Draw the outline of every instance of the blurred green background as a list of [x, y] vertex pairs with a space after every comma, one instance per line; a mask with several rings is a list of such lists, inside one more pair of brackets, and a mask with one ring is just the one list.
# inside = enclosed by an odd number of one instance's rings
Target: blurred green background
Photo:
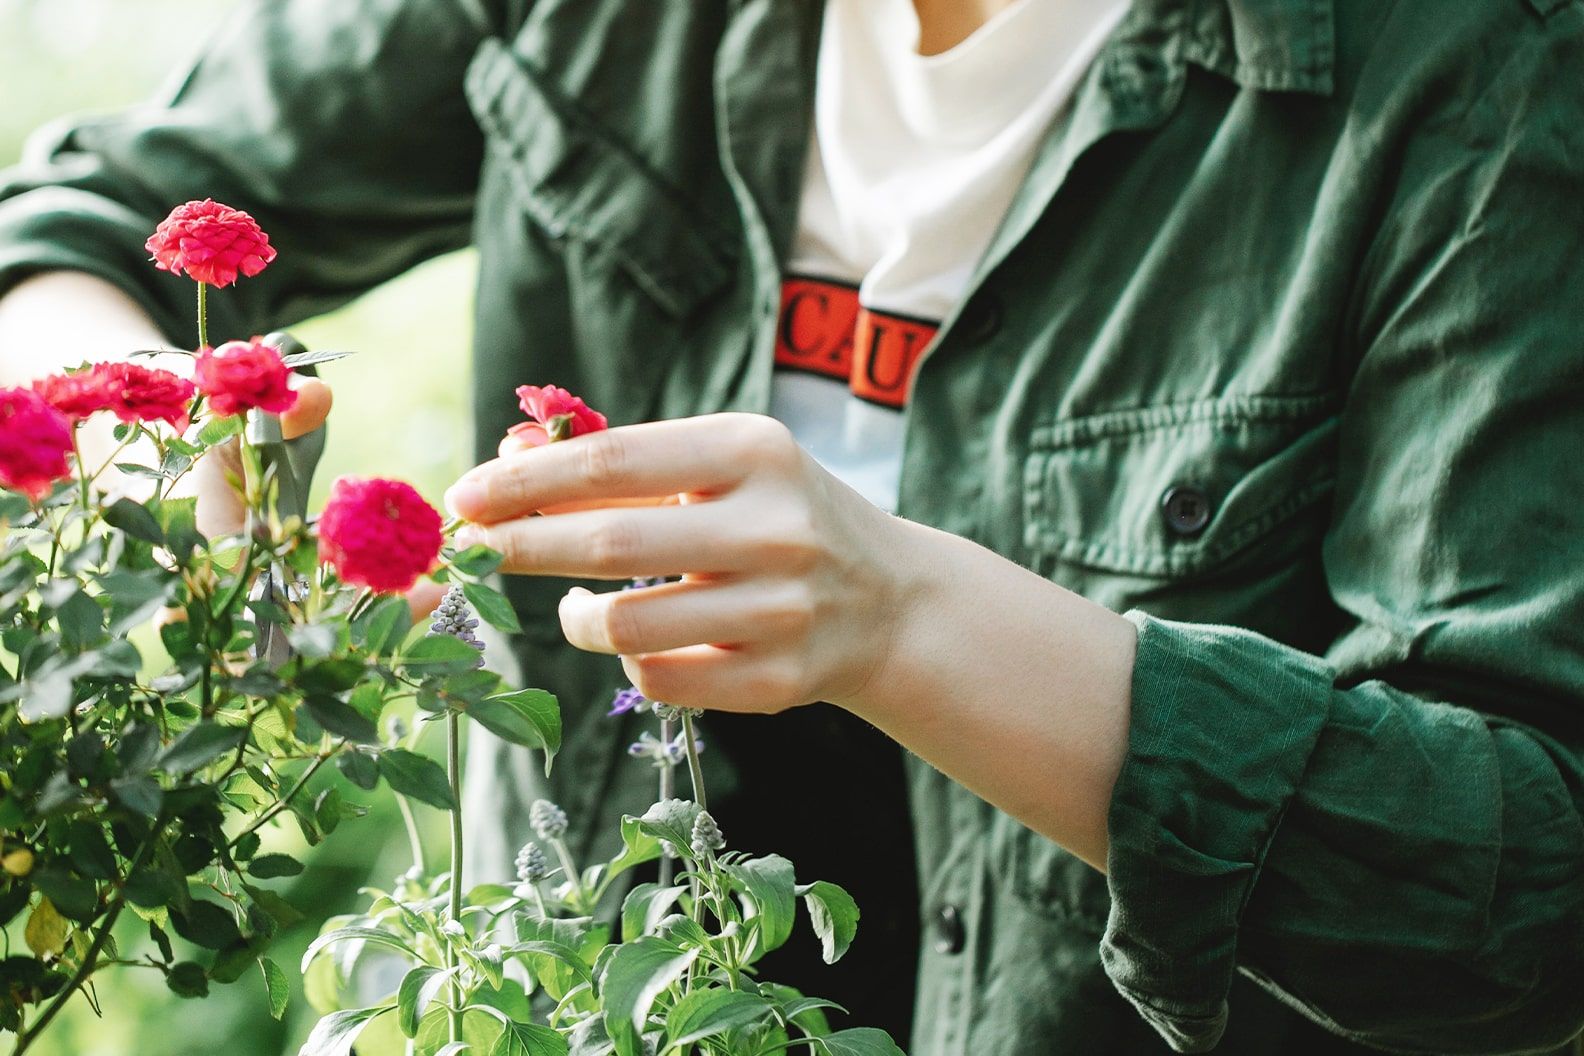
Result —
[[[470, 444], [465, 398], [468, 385], [471, 287], [476, 264], [463, 252], [430, 263], [335, 313], [292, 328], [310, 348], [368, 349], [379, 365], [356, 356], [324, 367], [323, 374], [335, 389], [336, 404], [318, 487], [344, 472], [397, 476], [410, 481], [434, 502], [464, 468]], [[383, 793], [350, 796], [375, 808], [367, 818], [347, 823], [319, 847], [307, 849], [295, 827], [275, 827], [267, 848], [305, 856], [308, 867], [300, 877], [273, 884], [296, 905], [314, 907], [318, 916], [285, 934], [271, 954], [293, 980], [294, 994], [284, 1023], [270, 1019], [260, 973], [252, 972], [200, 1001], [177, 1000], [156, 972], [126, 968], [105, 971], [94, 985], [103, 1020], [79, 1000], [33, 1051], [44, 1056], [185, 1056], [223, 1051], [229, 1056], [294, 1055], [316, 1016], [303, 1000], [296, 962], [322, 920], [362, 902], [356, 890], [366, 881], [385, 887], [411, 863], [394, 804]], [[112, 109], [148, 98], [186, 64], [238, 0], [0, 0], [0, 168], [15, 162], [30, 131], [66, 115]], [[138, 944], [142, 924], [133, 917], [117, 932], [125, 951]], [[442, 848], [442, 817], [430, 811], [431, 848]], [[21, 949], [20, 917], [7, 940]]]

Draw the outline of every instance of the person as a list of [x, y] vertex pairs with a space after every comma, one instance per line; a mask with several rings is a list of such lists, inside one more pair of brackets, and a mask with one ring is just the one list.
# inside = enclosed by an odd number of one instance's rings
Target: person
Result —
[[[212, 196], [255, 213], [281, 252], [269, 271], [213, 303], [211, 330], [241, 336], [325, 310], [435, 254], [471, 243], [480, 253], [474, 381], [479, 465], [447, 495], [473, 539], [501, 549], [527, 632], [514, 648], [525, 677], [562, 695], [569, 748], [553, 785], [588, 852], [645, 793], [602, 706], [624, 673], [648, 697], [712, 710], [704, 725], [733, 775], [725, 824], [736, 846], [793, 851], [801, 872], [852, 884], [865, 911], [854, 1019], [888, 1026], [913, 1006], [913, 1054], [1564, 1052], [1584, 1024], [1584, 459], [1584, 288], [1583, 4], [1573, 0], [1368, 4], [1351, 0], [716, 0], [686, 4], [494, 0], [250, 3], [167, 100], [52, 133], [0, 187], [0, 348], [13, 374], [162, 337], [191, 346], [186, 288], [143, 266], [141, 240], [174, 202]], [[522, 381], [576, 391], [620, 426], [548, 448], [497, 450]], [[468, 793], [495, 806], [501, 866], [540, 786], [521, 758], [476, 754]], [[586, 590], [631, 576], [683, 578], [645, 591]]]

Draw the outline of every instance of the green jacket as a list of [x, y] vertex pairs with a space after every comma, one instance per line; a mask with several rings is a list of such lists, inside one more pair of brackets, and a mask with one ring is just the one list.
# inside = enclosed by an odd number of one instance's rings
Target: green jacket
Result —
[[[1245, 1054], [1346, 1053], [1365, 1045], [1418, 1053], [1561, 1052], [1584, 1023], [1584, 137], [1584, 4], [1574, 0], [1139, 0], [1050, 133], [963, 301], [918, 369], [908, 414], [900, 513], [973, 539], [1131, 617], [1140, 631], [1129, 755], [1115, 791], [1105, 878], [913, 760], [906, 769], [919, 881], [917, 920], [865, 901], [867, 942], [920, 955], [913, 1056], [1137, 1055], [1165, 1048]], [[239, 336], [321, 312], [436, 253], [478, 246], [477, 437], [481, 457], [514, 418], [512, 384], [553, 380], [621, 420], [767, 407], [780, 267], [791, 242], [809, 120], [819, 5], [811, 0], [257, 0], [163, 104], [65, 128], [0, 180], [0, 288], [39, 268], [82, 268], [130, 289], [178, 340], [192, 342], [185, 284], [145, 267], [142, 240], [174, 202], [209, 195], [255, 212], [281, 250], [276, 265], [215, 303], [214, 331]], [[806, 720], [859, 765], [787, 767], [781, 735], [798, 713], [719, 730], [750, 819], [775, 811], [755, 841], [906, 848], [900, 774], [851, 722]], [[626, 732], [601, 717], [619, 671], [560, 643], [551, 610], [565, 583], [518, 581], [524, 672], [563, 695], [571, 741], [555, 786], [588, 841], [607, 838], [614, 814], [643, 805], [649, 775], [619, 763]], [[473, 760], [501, 811], [501, 868], [538, 786], [522, 762], [499, 752]], [[900, 851], [801, 865], [857, 887], [912, 872]]]

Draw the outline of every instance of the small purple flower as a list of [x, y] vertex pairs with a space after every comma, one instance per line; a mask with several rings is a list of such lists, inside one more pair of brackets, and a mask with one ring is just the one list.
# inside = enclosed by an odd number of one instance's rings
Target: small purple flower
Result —
[[643, 589], [664, 584], [668, 580], [662, 576], [655, 577], [635, 577], [627, 584], [620, 589], [625, 590]]
[[632, 712], [641, 714], [647, 710], [648, 700], [634, 686], [616, 692], [608, 716], [615, 716]]
[[[644, 731], [640, 736], [639, 740], [629, 745], [628, 753], [631, 757], [648, 759], [656, 768], [676, 767], [686, 760], [685, 735], [679, 733], [670, 743], [665, 743], [648, 731]], [[702, 739], [694, 739], [695, 751], [701, 752], [705, 749]]]

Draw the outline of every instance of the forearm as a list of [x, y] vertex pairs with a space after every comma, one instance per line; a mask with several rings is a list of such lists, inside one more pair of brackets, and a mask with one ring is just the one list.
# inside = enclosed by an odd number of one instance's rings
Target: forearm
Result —
[[88, 361], [120, 360], [135, 350], [169, 347], [151, 318], [134, 300], [118, 288], [94, 276], [75, 272], [47, 272], [21, 282], [0, 300], [0, 386], [24, 385], [42, 376]]
[[[124, 359], [134, 351], [171, 347], [147, 313], [126, 293], [97, 277], [77, 272], [48, 272], [20, 282], [0, 300], [0, 387], [18, 386], [84, 363]], [[86, 462], [94, 465], [113, 450], [113, 419], [100, 415], [85, 424], [80, 438]], [[145, 365], [162, 367], [186, 375], [192, 368], [188, 357], [175, 353], [141, 360]]]
[[1127, 749], [1136, 631], [1130, 622], [969, 541], [916, 524], [899, 522], [904, 545], [895, 558], [904, 577], [901, 618], [882, 664], [859, 692], [842, 704], [969, 789], [1098, 868], [1105, 868], [1110, 794]]

